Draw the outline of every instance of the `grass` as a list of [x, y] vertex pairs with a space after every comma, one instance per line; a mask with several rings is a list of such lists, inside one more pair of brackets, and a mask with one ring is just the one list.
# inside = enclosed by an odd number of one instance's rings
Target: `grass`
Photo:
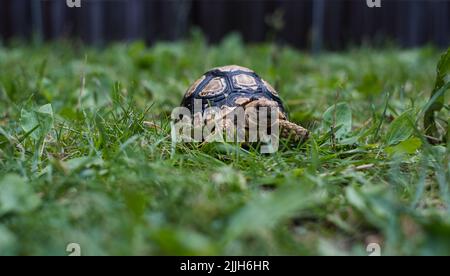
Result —
[[[230, 36], [217, 46], [208, 46], [200, 35], [194, 34], [190, 40], [177, 43], [159, 43], [148, 49], [141, 43], [111, 45], [105, 49], [89, 48], [77, 43], [58, 42], [41, 45], [15, 43], [0, 48], [0, 255], [67, 255], [66, 246], [74, 242], [79, 244], [84, 255], [367, 255], [366, 246], [374, 242], [380, 244], [382, 255], [431, 255], [450, 254], [450, 169], [449, 148], [445, 143], [429, 144], [424, 134], [423, 113], [436, 79], [436, 67], [441, 51], [431, 47], [411, 50], [356, 48], [340, 53], [325, 53], [315, 56], [289, 48], [269, 44], [244, 45], [238, 36]], [[311, 129], [313, 137], [303, 145], [285, 145], [275, 154], [262, 156], [256, 148], [244, 149], [232, 144], [179, 144], [174, 148], [171, 143], [169, 114], [178, 105], [187, 87], [207, 69], [224, 64], [238, 64], [252, 68], [276, 87], [288, 108], [291, 119]], [[436, 120], [439, 131], [446, 127], [449, 118], [448, 101]], [[155, 127], [144, 126], [144, 121], [154, 122]]]

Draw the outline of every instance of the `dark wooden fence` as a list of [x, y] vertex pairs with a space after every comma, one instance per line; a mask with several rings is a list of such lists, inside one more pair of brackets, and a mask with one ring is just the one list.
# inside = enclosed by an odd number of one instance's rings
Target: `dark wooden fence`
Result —
[[409, 47], [431, 43], [446, 48], [450, 43], [450, 0], [381, 0], [382, 8], [369, 8], [366, 4], [366, 0], [196, 0], [81, 0], [82, 8], [68, 8], [65, 0], [0, 0], [0, 36], [5, 40], [15, 37], [30, 38], [34, 33], [38, 37], [48, 40], [62, 37], [76, 37], [93, 44], [102, 45], [110, 41], [142, 39], [150, 43], [160, 40], [177, 40], [187, 36], [192, 26], [197, 26], [202, 30], [211, 42], [218, 42], [225, 34], [238, 30], [246, 41], [252, 42], [273, 39], [302, 48], [326, 49], [341, 49], [350, 44], [359, 44], [365, 41], [375, 42], [394, 41], [403, 46]]

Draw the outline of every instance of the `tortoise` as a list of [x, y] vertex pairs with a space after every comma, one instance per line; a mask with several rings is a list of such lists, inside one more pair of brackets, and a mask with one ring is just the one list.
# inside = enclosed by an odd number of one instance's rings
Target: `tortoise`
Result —
[[251, 107], [257, 108], [264, 107], [278, 107], [278, 124], [280, 128], [280, 137], [292, 141], [299, 142], [307, 139], [309, 135], [309, 131], [303, 127], [295, 123], [289, 121], [285, 109], [278, 93], [270, 84], [260, 77], [252, 70], [248, 68], [236, 65], [227, 65], [229, 66], [217, 67], [209, 70], [193, 83], [186, 92], [180, 106], [188, 108], [194, 115], [194, 100], [201, 100], [202, 106], [202, 111], [209, 107], [216, 107], [226, 111], [232, 110], [237, 107], [242, 107], [245, 109]]

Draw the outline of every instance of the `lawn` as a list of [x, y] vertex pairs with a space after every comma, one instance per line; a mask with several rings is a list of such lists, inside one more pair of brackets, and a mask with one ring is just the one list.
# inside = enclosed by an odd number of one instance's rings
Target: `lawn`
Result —
[[[270, 44], [245, 45], [237, 35], [231, 35], [215, 46], [208, 45], [202, 36], [194, 33], [189, 40], [175, 43], [159, 43], [150, 47], [138, 42], [115, 44], [101, 49], [85, 46], [76, 42], [32, 43], [14, 42], [0, 48], [0, 255], [68, 255], [66, 248], [69, 243], [79, 243], [83, 255], [367, 255], [366, 246], [371, 243], [379, 244], [382, 255], [429, 255], [450, 254], [450, 157], [448, 144], [425, 137], [424, 116], [436, 78], [436, 67], [443, 50], [432, 47], [406, 50], [390, 46], [380, 49], [357, 47], [341, 52], [325, 52], [316, 56], [285, 46]], [[209, 68], [227, 64], [239, 64], [253, 69], [279, 91], [292, 120], [310, 129], [313, 135], [306, 143], [295, 145], [284, 143], [276, 154], [261, 154], [257, 148], [243, 148], [235, 144], [171, 144], [170, 113], [180, 103], [186, 88]], [[442, 134], [449, 125], [448, 94], [440, 112], [436, 112], [436, 131]], [[449, 77], [444, 75], [443, 81], [448, 85]]]

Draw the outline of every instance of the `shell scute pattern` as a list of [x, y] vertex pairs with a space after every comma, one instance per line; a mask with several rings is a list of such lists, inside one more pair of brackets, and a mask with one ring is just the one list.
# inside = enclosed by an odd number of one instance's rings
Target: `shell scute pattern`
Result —
[[205, 76], [203, 75], [202, 77], [198, 79], [192, 84], [188, 90], [185, 95], [185, 98], [191, 96], [196, 90], [201, 83], [205, 80]]
[[258, 84], [256, 80], [253, 76], [246, 74], [237, 74], [239, 75], [234, 75], [232, 78], [233, 82], [233, 86], [237, 88], [238, 89], [248, 89], [251, 91], [256, 91], [258, 88]]
[[221, 77], [214, 77], [205, 85], [201, 91], [200, 90], [199, 96], [204, 97], [211, 97], [223, 93], [227, 87], [227, 85], [225, 79]]
[[279, 95], [277, 91], [266, 81], [264, 79], [262, 80], [264, 85], [270, 93], [271, 93], [276, 96], [278, 96]]
[[281, 101], [275, 89], [262, 79], [252, 70], [241, 66], [233, 65], [213, 68], [207, 72], [190, 87], [185, 96], [181, 105], [187, 107], [192, 111], [194, 100], [199, 99], [203, 101], [203, 108], [212, 106], [223, 107], [223, 106], [234, 107], [242, 105], [252, 101], [261, 100], [273, 101], [284, 113], [284, 109]]

